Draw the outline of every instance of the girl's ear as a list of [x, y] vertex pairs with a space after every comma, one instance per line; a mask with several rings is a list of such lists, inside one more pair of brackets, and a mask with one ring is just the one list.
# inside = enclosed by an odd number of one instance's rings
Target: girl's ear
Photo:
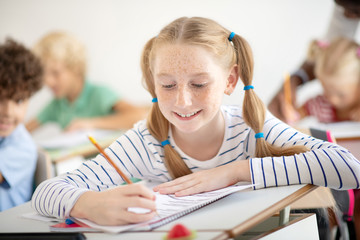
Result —
[[238, 69], [238, 64], [237, 66], [236, 64], [231, 67], [227, 80], [227, 85], [225, 90], [225, 94], [230, 95], [234, 90], [237, 84], [239, 78]]

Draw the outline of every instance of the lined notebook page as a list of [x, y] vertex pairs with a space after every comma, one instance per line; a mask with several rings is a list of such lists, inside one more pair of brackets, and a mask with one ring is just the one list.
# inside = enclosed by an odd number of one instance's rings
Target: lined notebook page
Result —
[[[173, 195], [162, 195], [156, 192], [156, 199], [157, 211], [158, 215], [151, 220], [147, 222], [138, 224], [134, 224], [119, 226], [105, 226], [96, 224], [88, 220], [84, 219], [77, 219], [77, 221], [80, 221], [93, 228], [101, 230], [105, 232], [117, 233], [125, 231], [134, 230], [134, 231], [141, 230], [150, 230], [161, 226], [175, 220], [200, 208], [238, 191], [252, 187], [252, 185], [234, 185], [222, 189], [216, 190], [209, 192], [197, 194], [189, 196], [181, 197], [177, 197]], [[143, 213], [149, 211], [146, 209], [136, 208], [132, 208], [128, 210], [139, 213]]]

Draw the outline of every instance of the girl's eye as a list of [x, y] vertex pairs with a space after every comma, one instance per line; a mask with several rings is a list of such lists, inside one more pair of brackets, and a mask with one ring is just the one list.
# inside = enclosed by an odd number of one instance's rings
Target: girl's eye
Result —
[[203, 83], [201, 84], [192, 84], [193, 86], [197, 88], [201, 88], [205, 86], [207, 84]]
[[166, 89], [170, 89], [174, 87], [176, 85], [174, 84], [171, 84], [167, 85], [162, 85], [162, 87]]

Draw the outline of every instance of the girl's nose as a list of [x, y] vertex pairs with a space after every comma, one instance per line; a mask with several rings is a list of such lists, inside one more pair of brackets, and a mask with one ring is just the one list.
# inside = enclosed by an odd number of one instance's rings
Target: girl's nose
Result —
[[177, 92], [176, 105], [180, 107], [184, 107], [189, 106], [192, 104], [192, 96], [190, 91], [185, 87], [179, 87]]

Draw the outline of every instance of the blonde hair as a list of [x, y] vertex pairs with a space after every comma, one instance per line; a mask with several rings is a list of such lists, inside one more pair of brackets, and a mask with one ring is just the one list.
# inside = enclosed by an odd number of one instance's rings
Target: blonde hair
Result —
[[[245, 86], [251, 85], [253, 76], [253, 58], [251, 49], [245, 39], [238, 35], [235, 35], [231, 43], [228, 39], [231, 32], [212, 20], [199, 17], [188, 18], [184, 17], [174, 21], [161, 30], [158, 36], [151, 39], [147, 42], [143, 50], [141, 61], [141, 67], [143, 75], [143, 83], [154, 99], [156, 97], [155, 92], [154, 81], [152, 73], [152, 62], [156, 55], [157, 49], [165, 44], [173, 44], [177, 43], [194, 45], [203, 47], [212, 53], [223, 67], [229, 69], [236, 64], [238, 65], [238, 73]], [[262, 132], [265, 119], [265, 107], [263, 103], [252, 89], [246, 91], [243, 103], [243, 116], [246, 123], [257, 133]], [[154, 103], [150, 112], [147, 123], [150, 132], [158, 141], [165, 141], [168, 137], [168, 132], [170, 124], [161, 112], [157, 103]], [[191, 171], [187, 166], [178, 153], [169, 145], [164, 145], [165, 159], [165, 164], [171, 176], [175, 178], [191, 173]], [[273, 146], [262, 138], [256, 140], [256, 157], [291, 155], [308, 150], [303, 146], [293, 146], [289, 148], [282, 148]]]
[[64, 64], [67, 68], [73, 72], [79, 74], [83, 78], [85, 77], [86, 69], [86, 50], [84, 45], [73, 35], [67, 32], [61, 31], [56, 31], [48, 34], [41, 38], [35, 45], [33, 49], [35, 53], [41, 60], [44, 63], [49, 60], [53, 60], [58, 61]]
[[[312, 58], [315, 60], [315, 74], [317, 77], [325, 75], [334, 75], [346, 68], [354, 69], [355, 74], [356, 72], [360, 83], [360, 46], [355, 41], [342, 37], [340, 37], [329, 43], [329, 45], [323, 48], [320, 48]], [[314, 43], [310, 44], [310, 48], [314, 48]]]

